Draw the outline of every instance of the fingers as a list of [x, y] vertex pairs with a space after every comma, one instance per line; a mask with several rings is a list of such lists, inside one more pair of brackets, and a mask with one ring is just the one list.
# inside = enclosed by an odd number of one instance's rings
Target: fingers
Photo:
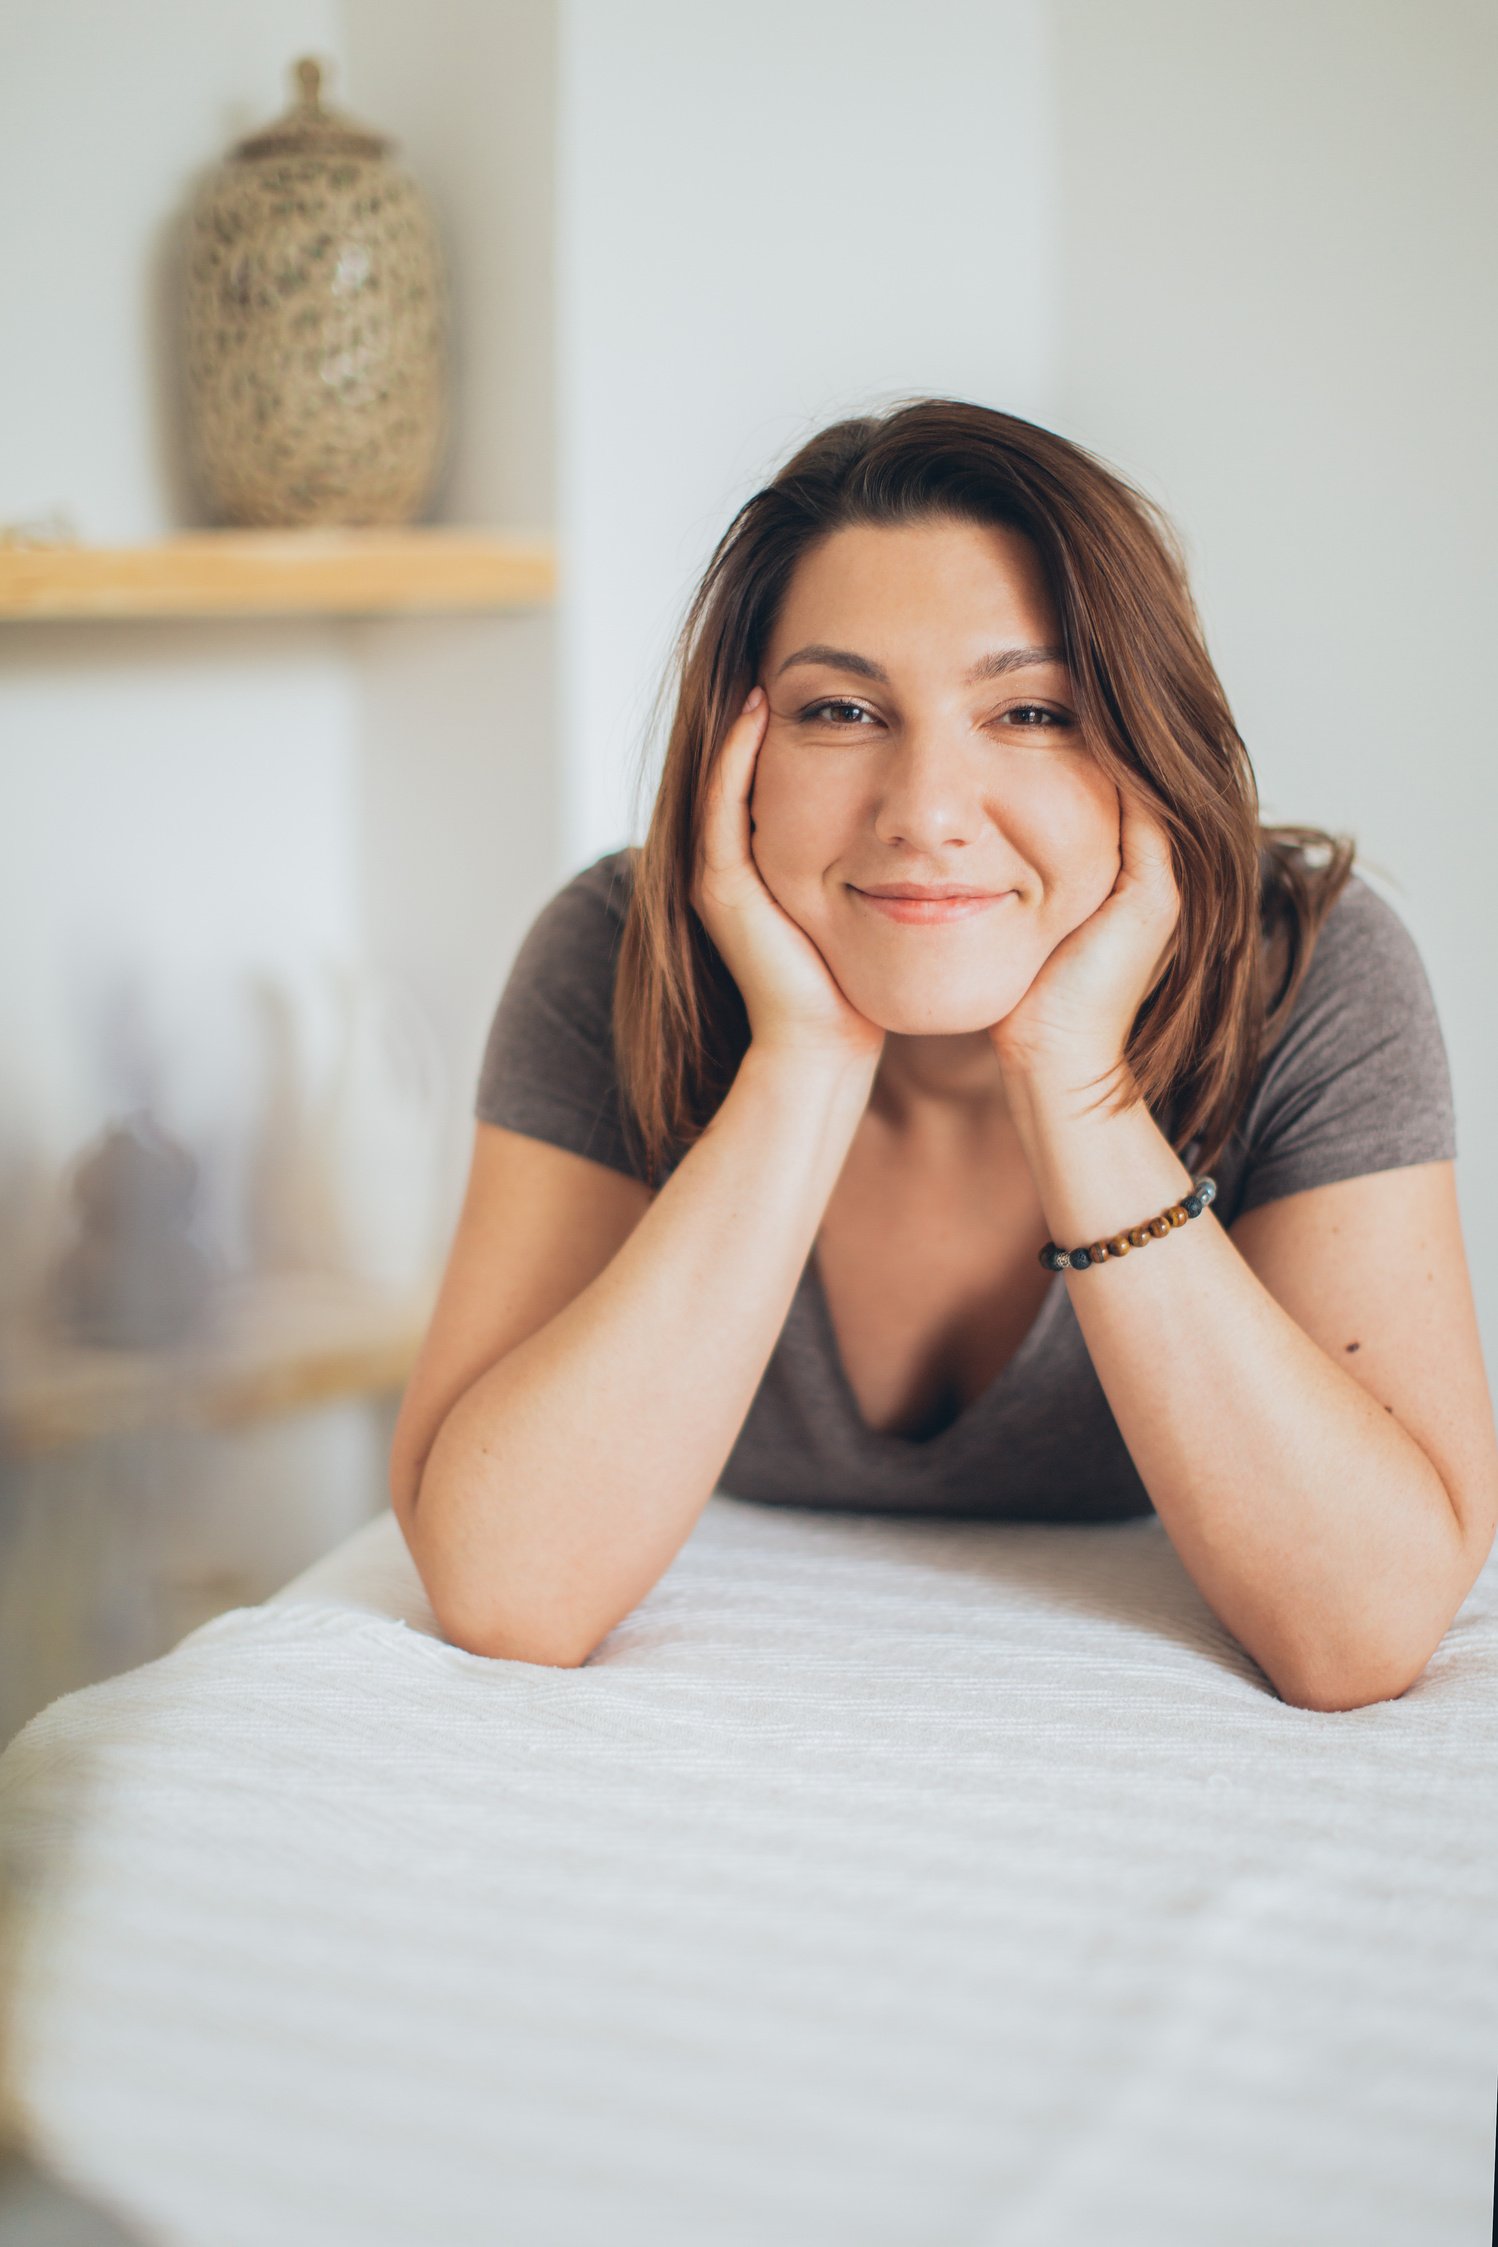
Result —
[[768, 702], [761, 687], [755, 686], [724, 738], [705, 786], [699, 834], [698, 879], [704, 873], [724, 873], [739, 868], [748, 857], [751, 823], [748, 810], [754, 765], [768, 715]]
[[1138, 879], [1149, 893], [1157, 911], [1173, 921], [1181, 905], [1179, 890], [1174, 871], [1170, 834], [1156, 811], [1139, 798], [1124, 794], [1121, 830], [1124, 869]]

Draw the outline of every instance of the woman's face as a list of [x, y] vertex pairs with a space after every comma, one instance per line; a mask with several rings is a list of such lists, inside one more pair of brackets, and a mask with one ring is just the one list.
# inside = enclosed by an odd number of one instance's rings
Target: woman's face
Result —
[[[1084, 744], [1059, 647], [1059, 624], [1035, 547], [1019, 531], [944, 519], [905, 527], [845, 527], [803, 557], [792, 577], [760, 676], [771, 706], [751, 793], [754, 857], [770, 893], [815, 942], [851, 1004], [886, 1031], [914, 1035], [973, 1033], [999, 1021], [1017, 1004], [1052, 950], [1108, 897], [1119, 869], [1119, 793]], [[869, 889], [953, 884], [985, 892], [990, 902], [947, 918], [897, 916], [869, 902]]]

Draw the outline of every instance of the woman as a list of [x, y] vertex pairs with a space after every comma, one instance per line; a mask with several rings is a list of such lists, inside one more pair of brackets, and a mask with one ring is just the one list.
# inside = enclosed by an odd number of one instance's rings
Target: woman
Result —
[[1352, 871], [1352, 846], [1306, 829], [1261, 829], [1251, 766], [1208, 657], [1173, 533], [1148, 500], [1082, 449], [1022, 419], [957, 401], [926, 400], [821, 431], [740, 511], [714, 555], [681, 634], [675, 714], [646, 840], [584, 869], [545, 906], [520, 949], [484, 1054], [471, 1179], [434, 1319], [395, 1432], [391, 1497], [443, 1630], [473, 1652], [576, 1665], [663, 1575], [716, 1486], [759, 1501], [1062, 1521], [1158, 1514], [1204, 1597], [1288, 1702], [1329, 1711], [1400, 1694], [1422, 1671], [1489, 1553], [1498, 1512], [1498, 1448], [1460, 1231], [1448, 1061], [1421, 961], [1398, 915]]

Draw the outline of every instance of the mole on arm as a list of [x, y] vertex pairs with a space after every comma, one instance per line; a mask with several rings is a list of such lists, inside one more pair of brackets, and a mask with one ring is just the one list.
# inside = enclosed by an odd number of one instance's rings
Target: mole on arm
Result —
[[1347, 1353], [1355, 1352], [1360, 1349], [1361, 1345], [1359, 1341], [1353, 1340], [1344, 1346]]

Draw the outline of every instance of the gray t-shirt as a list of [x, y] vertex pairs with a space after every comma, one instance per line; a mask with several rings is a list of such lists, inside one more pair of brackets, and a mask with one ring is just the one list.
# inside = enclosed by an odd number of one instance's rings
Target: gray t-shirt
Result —
[[[877, 1432], [864, 1420], [844, 1370], [813, 1256], [808, 1256], [784, 1325], [719, 1483], [726, 1492], [752, 1500], [865, 1511], [1064, 1522], [1113, 1521], [1153, 1511], [1094, 1370], [1062, 1276], [1055, 1274], [1034, 1325], [1000, 1376], [945, 1428], [925, 1438]], [[1325, 919], [1289, 1023], [1261, 1067], [1231, 1143], [1215, 1165], [1217, 1219], [1229, 1228], [1241, 1212], [1284, 1195], [1364, 1173], [1455, 1157], [1455, 1127], [1448, 1057], [1428, 978], [1413, 938], [1392, 906], [1354, 872]], [[632, 879], [633, 851], [607, 853], [568, 881], [539, 912], [520, 947], [495, 1012], [481, 1066], [474, 1115], [638, 1176], [622, 1127], [610, 1026], [617, 948]]]

